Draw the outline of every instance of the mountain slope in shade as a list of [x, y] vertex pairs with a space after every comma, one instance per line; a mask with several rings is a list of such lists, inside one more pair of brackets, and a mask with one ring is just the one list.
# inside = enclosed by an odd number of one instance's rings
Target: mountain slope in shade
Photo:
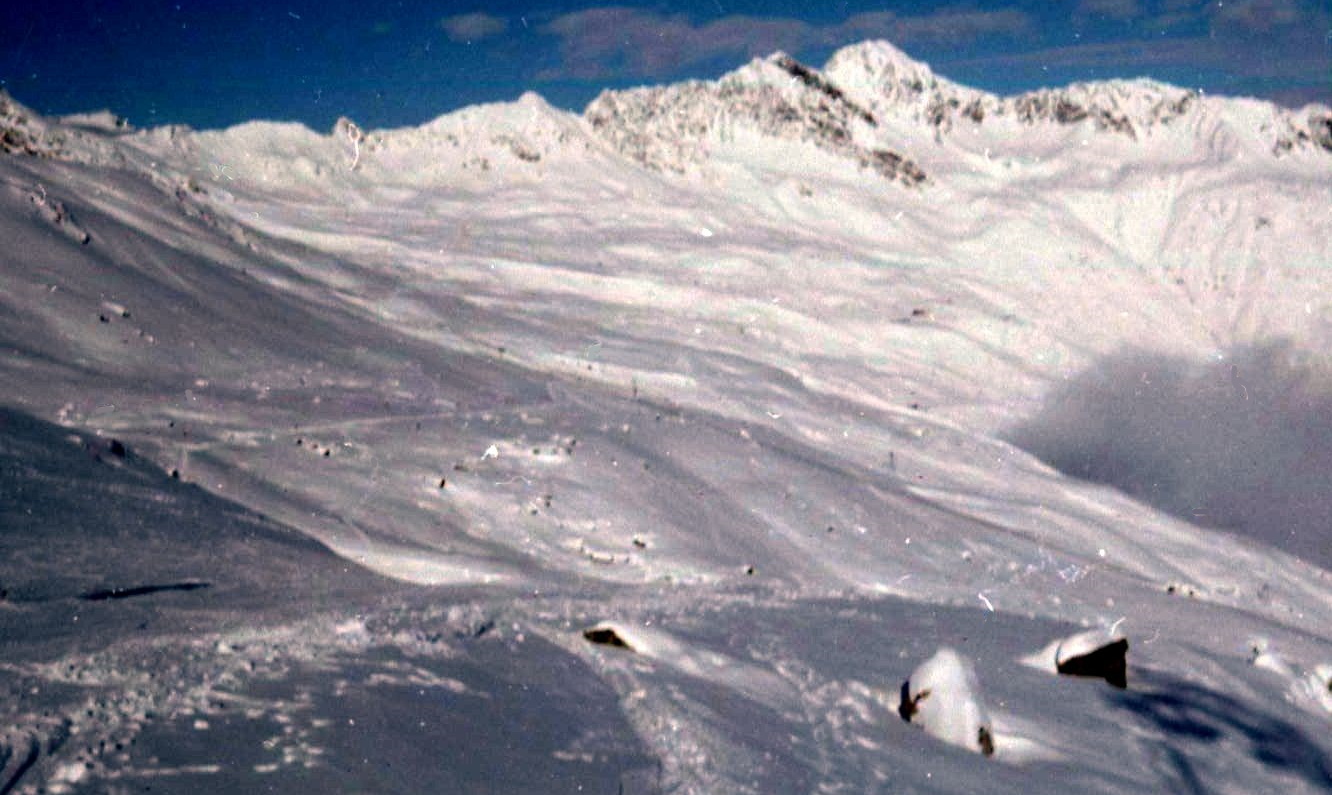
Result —
[[[1282, 511], [1247, 511], [1245, 526], [1216, 527], [1204, 510], [1231, 485], [1211, 472], [1244, 472], [1249, 505], [1300, 498], [1251, 475], [1318, 459], [1263, 441], [1295, 419], [1313, 455], [1327, 434], [1308, 407], [1327, 405], [1332, 161], [1320, 143], [1316, 117], [1144, 83], [1097, 84], [1017, 98], [993, 98], [947, 82], [877, 42], [841, 52], [820, 72], [778, 54], [714, 82], [605, 94], [580, 118], [532, 96], [446, 115], [417, 129], [363, 130], [346, 118], [327, 133], [262, 121], [219, 131], [124, 130], [106, 117], [45, 120], [5, 98], [0, 200], [0, 403], [19, 411], [4, 442], [8, 545], [35, 561], [34, 539], [59, 538], [61, 553], [29, 572], [11, 556], [0, 571], [17, 596], [45, 588], [59, 611], [11, 598], [1, 693], [15, 729], [0, 744], [0, 791], [382, 789], [481, 785], [502, 764], [508, 791], [579, 785], [610, 792], [1000, 791], [1324, 791], [1332, 781], [1325, 677], [1332, 660], [1332, 575], [1311, 562]], [[942, 743], [899, 718], [899, 684], [941, 646], [973, 660], [993, 729], [993, 759]], [[1038, 650], [1091, 629], [1130, 640], [1126, 690], [1021, 664]], [[1072, 476], [1102, 471], [1074, 454], [1104, 449], [1163, 474], [1142, 489]], [[1165, 481], [1173, 500], [1169, 514], [1140, 498]], [[1012, 443], [1034, 437], [1068, 475]], [[165, 507], [164, 517], [136, 526], [136, 503]], [[612, 628], [624, 645], [592, 642], [587, 627]], [[102, 534], [90, 499], [119, 521]], [[308, 574], [307, 591], [264, 590]], [[1193, 428], [1237, 426], [1192, 444]], [[1103, 405], [1133, 427], [1105, 427]], [[1246, 382], [1266, 372], [1284, 393]], [[247, 600], [221, 583], [253, 584]]]

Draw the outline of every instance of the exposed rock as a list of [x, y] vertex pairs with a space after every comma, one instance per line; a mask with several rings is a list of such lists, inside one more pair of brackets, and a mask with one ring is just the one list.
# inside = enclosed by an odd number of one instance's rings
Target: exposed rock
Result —
[[1127, 673], [1126, 658], [1128, 647], [1128, 639], [1121, 638], [1087, 651], [1067, 651], [1062, 655], [1057, 655], [1056, 662], [1057, 671], [1061, 674], [1073, 676], [1103, 679], [1114, 687], [1124, 689], [1127, 685]]
[[612, 627], [599, 625], [583, 630], [583, 637], [590, 642], [599, 645], [604, 645], [634, 651], [633, 647]]

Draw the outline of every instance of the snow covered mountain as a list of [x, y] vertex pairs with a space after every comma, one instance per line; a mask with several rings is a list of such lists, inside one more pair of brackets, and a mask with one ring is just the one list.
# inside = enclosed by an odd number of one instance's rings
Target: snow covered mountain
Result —
[[[1254, 153], [1265, 149], [1275, 155], [1306, 149], [1332, 156], [1332, 109], [1314, 105], [1296, 113], [1263, 103], [1201, 97], [1199, 93], [1147, 80], [1103, 82], [1001, 97], [962, 86], [935, 75], [927, 65], [914, 61], [885, 41], [872, 41], [838, 50], [821, 72], [780, 53], [755, 61], [715, 81], [603, 93], [584, 113], [595, 129], [627, 156], [652, 167], [678, 171], [740, 134], [808, 142], [912, 185], [926, 179], [914, 161], [921, 134], [932, 134], [936, 145], [957, 134], [956, 147], [972, 151], [983, 140], [995, 151], [1023, 145], [1024, 139], [1054, 135], [1059, 128], [1073, 128], [1079, 134], [1112, 132], [1134, 141], [1163, 136], [1178, 156], [1184, 142], [1220, 158], [1235, 157], [1237, 144]], [[1182, 135], [1167, 135], [1169, 127], [1183, 128]], [[1123, 153], [1133, 159], [1133, 148]]]
[[[529, 94], [514, 103], [468, 108], [413, 129], [365, 130], [346, 118], [325, 135], [294, 124], [255, 122], [219, 131], [129, 128], [109, 113], [48, 120], [0, 95], [0, 544], [1, 792], [183, 790], [382, 791], [826, 792], [1325, 791], [1331, 785], [1332, 596], [1327, 537], [1332, 319], [1332, 112], [1213, 97], [1145, 81], [1083, 85], [1003, 99], [950, 83], [881, 41], [841, 50], [822, 71], [775, 54], [712, 82], [604, 93], [579, 117]], [[1127, 643], [1127, 688], [1085, 676], [1089, 636]]]

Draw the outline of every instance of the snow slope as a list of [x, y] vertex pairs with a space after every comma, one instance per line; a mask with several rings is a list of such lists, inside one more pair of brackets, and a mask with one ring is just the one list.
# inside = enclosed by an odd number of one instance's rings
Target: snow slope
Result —
[[[952, 84], [880, 41], [846, 49], [818, 71], [778, 54], [715, 81], [604, 94], [579, 118], [528, 94], [513, 104], [468, 108], [415, 129], [367, 131], [344, 119], [329, 134], [260, 121], [221, 131], [125, 130], [110, 115], [44, 120], [4, 97], [0, 182], [0, 397], [5, 468], [4, 673], [9, 726], [0, 755], [0, 792], [247, 789], [411, 791], [490, 784], [498, 791], [794, 792], [1319, 791], [1332, 787], [1327, 735], [1332, 596], [1316, 533], [1287, 510], [1248, 511], [1226, 532], [1198, 513], [1237, 483], [1197, 472], [1241, 473], [1248, 503], [1293, 505], [1327, 486], [1318, 410], [1327, 403], [1332, 170], [1323, 107], [1295, 113], [1136, 81], [1001, 99]], [[943, 646], [974, 664], [995, 734], [993, 759], [946, 745], [898, 718], [900, 683]], [[1127, 691], [1022, 665], [1037, 650], [1094, 626], [1130, 640]], [[1190, 446], [1190, 404], [1240, 443]], [[1260, 440], [1293, 417], [1297, 424], [1308, 451], [1288, 456]], [[1110, 450], [1129, 466], [1078, 469], [1077, 450]], [[1163, 474], [1139, 491], [1115, 473], [1146, 460]], [[1105, 472], [1106, 486], [1063, 474], [1010, 439], [1082, 474]], [[1296, 489], [1258, 479], [1266, 463], [1298, 474]], [[1098, 425], [1102, 406], [1134, 403], [1119, 428]], [[105, 533], [85, 497], [112, 494]], [[625, 646], [589, 642], [588, 627], [613, 628]], [[441, 750], [422, 755], [416, 718]], [[134, 504], [167, 511], [136, 519]]]

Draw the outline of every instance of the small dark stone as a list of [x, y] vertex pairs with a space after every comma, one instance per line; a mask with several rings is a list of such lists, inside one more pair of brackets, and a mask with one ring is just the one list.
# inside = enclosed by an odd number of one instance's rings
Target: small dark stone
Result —
[[210, 584], [206, 582], [183, 582], [167, 584], [112, 588], [85, 593], [80, 598], [86, 601], [101, 601], [127, 599], [167, 591], [191, 591], [208, 588]]
[[994, 751], [994, 741], [992, 735], [987, 727], [982, 726], [979, 730], [978, 735], [978, 744], [983, 755], [988, 757], [993, 755]]
[[909, 723], [914, 715], [919, 711], [918, 703], [928, 697], [931, 692], [927, 689], [912, 697], [910, 691], [910, 681], [905, 679], [901, 686], [898, 712], [900, 717], [905, 721]]
[[438, 485], [438, 488], [443, 489], [447, 486], [447, 482], [446, 478], [441, 478]]
[[99, 314], [99, 321], [103, 323], [109, 323], [110, 321], [108, 317], [104, 314]]
[[602, 645], [606, 645], [633, 651], [633, 648], [611, 628], [605, 627], [595, 627], [584, 630], [583, 635], [585, 639], [595, 644]]
[[126, 456], [126, 449], [123, 444], [118, 440], [112, 439], [109, 446], [109, 452], [116, 457], [123, 458]]

